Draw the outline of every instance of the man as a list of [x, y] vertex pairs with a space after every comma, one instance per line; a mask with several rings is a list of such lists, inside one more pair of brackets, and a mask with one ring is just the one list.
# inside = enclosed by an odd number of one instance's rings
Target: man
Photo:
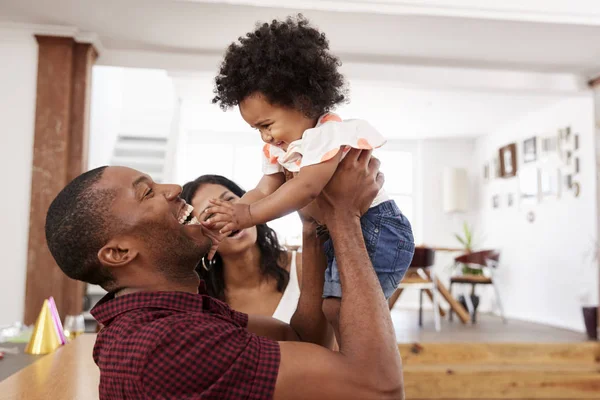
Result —
[[90, 171], [78, 177], [59, 194], [48, 211], [46, 230], [48, 245], [59, 266], [68, 276], [104, 287], [110, 292], [91, 312], [104, 327], [98, 336], [93, 356], [100, 369], [100, 399], [403, 399], [401, 365], [388, 308], [369, 259], [361, 233], [359, 217], [368, 207], [383, 183], [383, 176], [378, 174], [379, 162], [367, 151], [354, 150], [349, 153], [317, 202], [324, 212], [339, 263], [343, 294], [340, 316], [340, 352], [334, 352], [324, 347], [332, 336], [321, 309], [322, 301], [323, 274], [326, 264], [314, 222], [304, 219], [303, 250], [303, 289], [296, 313], [288, 325], [266, 317], [249, 316], [234, 311], [224, 304], [203, 294], [203, 286], [194, 270], [198, 262], [211, 246], [211, 232], [202, 225], [186, 224], [186, 204], [179, 198], [180, 186], [153, 183], [148, 176], [127, 168], [111, 167]]

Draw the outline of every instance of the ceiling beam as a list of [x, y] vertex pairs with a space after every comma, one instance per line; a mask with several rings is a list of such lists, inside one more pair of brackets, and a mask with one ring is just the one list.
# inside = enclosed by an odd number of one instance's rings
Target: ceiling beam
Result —
[[392, 14], [470, 18], [564, 24], [600, 25], [600, 1], [575, 2], [539, 0], [525, 2], [521, 0], [490, 1], [476, 0], [224, 0], [176, 0], [174, 1], [219, 4], [228, 4], [275, 8], [284, 8], [298, 10], [313, 10], [343, 12], [361, 12], [383, 14]]

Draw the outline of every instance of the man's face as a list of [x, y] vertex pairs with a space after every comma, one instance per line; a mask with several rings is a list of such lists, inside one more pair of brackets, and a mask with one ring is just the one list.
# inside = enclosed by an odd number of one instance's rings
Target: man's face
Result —
[[99, 188], [113, 189], [117, 192], [111, 211], [116, 224], [120, 224], [119, 240], [135, 250], [142, 261], [155, 266], [166, 275], [172, 278], [184, 278], [192, 272], [202, 256], [206, 254], [211, 245], [211, 240], [203, 234], [202, 225], [188, 224], [192, 209], [179, 196], [182, 188], [177, 185], [158, 184], [152, 181], [150, 177], [133, 169], [122, 167], [110, 167], [105, 170], [101, 179], [97, 184]]

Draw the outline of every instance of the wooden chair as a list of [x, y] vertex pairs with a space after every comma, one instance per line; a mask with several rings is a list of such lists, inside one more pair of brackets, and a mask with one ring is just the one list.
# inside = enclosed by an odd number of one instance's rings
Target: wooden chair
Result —
[[441, 330], [440, 315], [440, 310], [438, 297], [438, 293], [433, 273], [430, 268], [434, 264], [435, 252], [433, 249], [425, 247], [417, 247], [409, 268], [405, 276], [394, 293], [389, 300], [390, 311], [398, 299], [403, 290], [408, 288], [415, 289], [419, 289], [420, 293], [419, 302], [419, 326], [423, 326], [423, 312], [422, 308], [423, 302], [423, 294], [424, 290], [432, 299], [434, 310], [434, 320], [436, 332]]
[[[489, 271], [489, 275], [469, 275], [461, 274], [455, 275], [450, 278], [450, 282], [449, 289], [451, 293], [453, 284], [471, 284], [471, 294], [474, 294], [476, 285], [490, 285], [494, 288], [496, 302], [498, 306], [503, 322], [506, 323], [502, 305], [498, 288], [493, 278], [494, 272], [499, 264], [500, 253], [495, 250], [484, 250], [476, 252], [464, 254], [455, 258], [455, 265], [466, 264], [472, 269], [479, 269], [484, 271]], [[470, 296], [465, 296], [465, 302], [474, 324], [476, 319], [475, 312]], [[450, 309], [450, 321], [454, 315]]]

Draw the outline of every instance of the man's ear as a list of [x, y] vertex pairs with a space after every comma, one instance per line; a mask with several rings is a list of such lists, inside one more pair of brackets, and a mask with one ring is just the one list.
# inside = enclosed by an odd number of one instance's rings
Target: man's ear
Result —
[[128, 264], [136, 258], [139, 252], [135, 248], [132, 243], [126, 240], [111, 240], [102, 248], [98, 251], [98, 257], [102, 265], [108, 268], [116, 268], [124, 266]]

